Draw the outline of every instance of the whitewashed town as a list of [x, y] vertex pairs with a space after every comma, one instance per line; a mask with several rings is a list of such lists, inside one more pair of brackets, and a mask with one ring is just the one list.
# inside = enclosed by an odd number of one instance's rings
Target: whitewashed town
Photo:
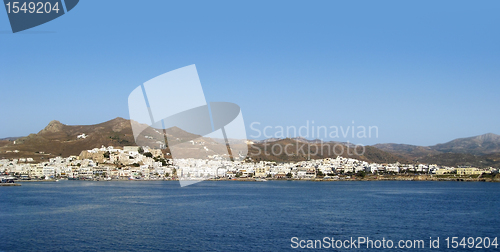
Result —
[[251, 180], [264, 181], [270, 179], [327, 180], [337, 180], [361, 178], [372, 176], [397, 175], [444, 176], [453, 177], [472, 176], [479, 177], [486, 174], [497, 174], [499, 169], [493, 168], [481, 169], [473, 167], [449, 167], [432, 164], [405, 164], [395, 163], [387, 164], [371, 163], [343, 157], [310, 160], [293, 163], [282, 163], [262, 161], [253, 163], [251, 159], [232, 161], [226, 160], [221, 157], [214, 156], [212, 160], [192, 159], [175, 159], [175, 162], [164, 158], [161, 150], [137, 146], [128, 146], [117, 148], [110, 146], [90, 150], [82, 151], [79, 156], [60, 157], [50, 158], [46, 162], [34, 163], [33, 158], [5, 159], [0, 160], [0, 166], [3, 177], [8, 176], [12, 179], [21, 180], [57, 180], [61, 179], [76, 180], [143, 180], [214, 179]]

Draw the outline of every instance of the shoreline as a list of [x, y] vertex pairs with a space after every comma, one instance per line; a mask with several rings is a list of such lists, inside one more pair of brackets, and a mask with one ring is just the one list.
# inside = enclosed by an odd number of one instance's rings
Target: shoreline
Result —
[[[329, 178], [326, 179], [322, 178], [301, 179], [287, 178], [241, 178], [205, 179], [199, 181], [229, 181], [252, 182], [282, 181], [301, 181], [324, 182], [358, 181], [443, 181], [466, 182], [500, 182], [500, 174], [491, 177], [471, 176], [455, 177], [447, 176], [425, 175], [383, 175], [359, 177], [340, 177], [335, 179]], [[127, 179], [97, 180], [86, 179], [84, 180], [74, 180], [77, 181], [104, 182], [117, 181], [137, 181], [141, 182], [158, 181], [180, 181], [177, 179], [137, 179], [131, 180]], [[36, 182], [59, 182], [55, 180], [16, 180], [15, 183]], [[0, 185], [9, 185], [5, 183]], [[68, 179], [60, 179], [65, 181]]]

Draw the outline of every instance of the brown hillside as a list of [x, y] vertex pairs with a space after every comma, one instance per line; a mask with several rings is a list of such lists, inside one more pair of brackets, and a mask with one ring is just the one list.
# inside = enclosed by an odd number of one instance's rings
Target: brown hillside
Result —
[[[36, 134], [30, 134], [29, 136], [20, 138], [15, 141], [8, 141], [0, 143], [0, 158], [9, 158], [32, 157], [37, 161], [41, 161], [51, 157], [62, 156], [79, 155], [81, 151], [106, 146], [120, 147], [130, 145], [136, 145], [131, 128], [131, 121], [121, 118], [116, 118], [109, 121], [94, 125], [65, 125], [58, 121], [52, 121], [43, 129]], [[248, 146], [249, 155], [254, 161], [267, 160], [283, 162], [323, 158], [329, 157], [334, 158], [339, 154], [345, 157], [350, 157], [365, 161], [382, 163], [391, 162], [405, 162], [406, 160], [373, 147], [367, 146], [363, 154], [361, 149], [357, 149], [359, 156], [354, 151], [353, 146], [348, 147], [340, 143], [333, 142], [323, 143], [315, 141], [306, 141], [302, 139], [281, 139], [277, 141], [264, 141]], [[138, 136], [138, 145], [148, 146], [158, 148], [160, 143], [164, 142], [164, 131], [148, 128]], [[215, 154], [223, 151], [225, 147], [219, 151], [213, 143], [216, 139], [200, 138], [205, 144], [186, 145], [185, 152], [197, 152], [208, 154]], [[192, 139], [201, 137], [174, 127], [166, 130], [166, 134], [172, 139], [170, 146], [187, 142]], [[87, 138], [77, 138], [81, 134], [86, 134]], [[274, 154], [269, 147], [274, 146]], [[283, 148], [282, 152], [278, 153], [279, 147]], [[240, 147], [246, 143], [237, 143]], [[208, 151], [203, 151], [204, 147], [208, 147]], [[285, 147], [287, 153], [283, 152]]]
[[[51, 121], [46, 127], [36, 134], [30, 134], [29, 136], [20, 138], [5, 145], [0, 148], [0, 156], [8, 158], [19, 157], [32, 157], [38, 160], [56, 156], [62, 156], [79, 155], [82, 150], [87, 150], [103, 146], [116, 146], [135, 145], [129, 120], [121, 118], [117, 118], [100, 124], [92, 125], [83, 125], [71, 126], [63, 124], [58, 121]], [[84, 139], [77, 139], [77, 136], [83, 134], [88, 136]], [[18, 150], [19, 153], [8, 152]]]
[[361, 147], [358, 147], [355, 152], [354, 146], [347, 147], [347, 146], [343, 144], [335, 142], [326, 142], [320, 143], [313, 141], [308, 142], [297, 139], [288, 139], [282, 139], [272, 142], [262, 141], [249, 146], [249, 152], [248, 157], [255, 161], [267, 161], [290, 162], [302, 161], [310, 159], [335, 158], [339, 155], [345, 157], [354, 158], [360, 160], [369, 162], [386, 163], [398, 162], [405, 163], [407, 160], [376, 148], [369, 146], [365, 146], [364, 154]]

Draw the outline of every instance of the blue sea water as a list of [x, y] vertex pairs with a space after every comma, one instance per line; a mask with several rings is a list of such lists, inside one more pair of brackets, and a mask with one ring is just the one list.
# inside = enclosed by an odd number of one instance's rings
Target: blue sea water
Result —
[[[141, 182], [137, 181], [109, 182], [61, 181], [57, 182], [34, 182], [24, 183], [19, 187], [0, 187], [0, 251], [151, 251], [155, 250], [174, 251], [272, 251], [293, 250], [292, 236], [301, 240], [331, 238], [344, 240], [353, 237], [368, 237], [372, 239], [390, 239], [394, 241], [420, 239], [425, 240], [425, 248], [419, 251], [454, 251], [458, 249], [446, 249], [445, 237], [500, 237], [500, 183], [460, 182], [414, 182], [410, 181], [322, 182], [288, 181], [246, 182], [224, 181], [217, 182], [205, 181], [182, 189], [176, 181]], [[429, 249], [429, 237], [440, 238], [440, 249]], [[329, 251], [344, 251], [349, 250], [368, 251], [373, 249], [333, 249]]]

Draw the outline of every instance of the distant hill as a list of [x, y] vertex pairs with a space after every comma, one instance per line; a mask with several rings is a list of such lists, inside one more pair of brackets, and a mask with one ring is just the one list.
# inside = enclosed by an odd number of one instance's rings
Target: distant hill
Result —
[[399, 162], [404, 163], [408, 162], [408, 160], [403, 158], [370, 146], [366, 146], [364, 151], [359, 147], [355, 153], [353, 146], [346, 147], [346, 145], [336, 142], [322, 142], [315, 140], [306, 140], [302, 138], [288, 138], [284, 139], [272, 140], [269, 139], [255, 143], [249, 147], [249, 152], [248, 157], [251, 157], [255, 161], [266, 161], [289, 162], [304, 161], [310, 159], [333, 158], [337, 157], [337, 154], [344, 157], [349, 157], [368, 162], [387, 163]]
[[[351, 154], [346, 153], [348, 148], [346, 143], [332, 142], [323, 142], [319, 140], [308, 140], [304, 138], [269, 139], [251, 142], [248, 146], [248, 156], [254, 161], [266, 160], [271, 161], [285, 162], [324, 158], [334, 158], [339, 154], [345, 157], [350, 157], [369, 162], [386, 163], [398, 162], [403, 163], [421, 162], [452, 166], [465, 165], [481, 167], [500, 167], [500, 136], [491, 133], [473, 137], [456, 139], [449, 142], [432, 146], [420, 146], [401, 144], [379, 144], [372, 146], [365, 146], [364, 154], [359, 149], [357, 155], [353, 150], [353, 144], [349, 145]], [[25, 137], [0, 139], [0, 158], [10, 158], [31, 157], [38, 161], [57, 156], [79, 155], [82, 151], [104, 146], [122, 147], [129, 145], [136, 145], [133, 134], [131, 125], [137, 122], [117, 117], [109, 121], [93, 125], [66, 125], [56, 120], [52, 121], [43, 129], [36, 134], [31, 134]], [[165, 131], [148, 128], [139, 136], [139, 145], [155, 147], [164, 142], [165, 133], [171, 140], [170, 146], [189, 142], [189, 140], [200, 139], [196, 144], [185, 144], [186, 148], [181, 151], [187, 156], [197, 151], [201, 155], [211, 155], [224, 152], [225, 148], [215, 144], [221, 139], [202, 138], [198, 135], [191, 134], [173, 126]], [[236, 141], [240, 147], [244, 147], [247, 143]], [[168, 147], [163, 153], [169, 153]], [[85, 133], [85, 137], [78, 137]]]
[[[25, 137], [18, 138], [14, 141], [0, 140], [0, 158], [12, 158], [31, 157], [38, 161], [57, 156], [61, 156], [66, 157], [72, 155], [79, 155], [82, 151], [107, 146], [121, 147], [126, 146], [136, 145], [133, 134], [131, 123], [138, 123], [119, 117], [109, 121], [94, 125], [66, 125], [56, 120], [51, 121], [47, 126], [36, 134], [31, 134]], [[164, 143], [164, 132], [150, 128], [146, 128], [140, 135], [140, 144], [144, 146], [159, 147], [159, 142]], [[184, 131], [178, 128], [174, 127], [166, 130], [166, 135], [175, 135], [177, 139], [173, 142], [183, 142], [200, 137]], [[167, 153], [168, 149], [164, 151]]]
[[446, 143], [429, 146], [420, 146], [400, 144], [377, 144], [373, 146], [379, 149], [393, 154], [399, 157], [406, 158], [414, 162], [433, 163], [442, 165], [455, 166], [464, 165], [482, 167], [487, 167], [491, 166], [496, 167], [500, 166], [500, 136], [492, 133], [472, 137], [455, 139]]
[[[43, 129], [37, 133], [11, 141], [6, 140], [0, 141], [0, 158], [10, 158], [31, 157], [38, 161], [57, 156], [79, 155], [81, 151], [106, 146], [120, 147], [130, 145], [136, 145], [133, 135], [131, 123], [137, 123], [120, 117], [109, 121], [94, 125], [66, 125], [56, 120], [52, 121]], [[322, 143], [318, 140], [309, 140], [301, 138], [295, 139], [269, 139], [262, 141], [257, 141], [252, 145], [248, 145], [249, 152], [247, 156], [256, 161], [265, 160], [282, 162], [287, 161], [300, 161], [304, 160], [331, 157], [335, 158], [337, 153], [341, 153], [344, 148], [343, 156], [347, 157], [347, 147], [343, 144], [334, 142]], [[201, 139], [195, 144], [187, 144], [182, 154], [189, 155], [189, 153], [216, 154], [225, 151], [225, 145], [219, 146], [213, 143], [219, 139], [200, 138], [200, 136], [188, 133], [178, 128], [174, 127], [166, 130], [167, 136], [175, 136], [169, 145], [174, 145], [178, 143], [187, 142], [192, 139]], [[351, 157], [366, 161], [383, 163], [390, 162], [405, 162], [407, 160], [376, 148], [368, 146], [362, 155], [351, 155]], [[139, 135], [139, 144], [145, 146], [156, 146], [164, 140], [164, 131], [149, 128]], [[263, 153], [266, 144], [276, 148], [288, 146], [288, 155], [283, 152], [274, 154], [269, 149], [267, 154]], [[314, 153], [323, 145], [323, 152]], [[247, 143], [235, 141], [241, 147]], [[83, 134], [85, 134], [85, 138], [77, 138]], [[336, 151], [332, 152], [335, 145]], [[261, 154], [256, 150], [261, 149]], [[164, 153], [169, 153], [168, 148]], [[353, 152], [352, 145], [350, 151]]]
[[500, 167], [500, 153], [492, 154], [481, 155], [477, 155], [458, 153], [443, 153], [435, 155], [428, 156], [417, 159], [417, 161], [422, 163], [437, 164], [456, 167], [461, 166], [469, 166], [485, 168], [488, 167]]
[[4, 138], [1, 138], [0, 141], [5, 141], [3, 140], [9, 141], [13, 141], [19, 138], [22, 138], [20, 137], [8, 137]]
[[430, 147], [434, 150], [444, 153], [458, 153], [478, 155], [482, 155], [496, 153], [500, 153], [500, 136], [492, 133], [486, 134], [472, 137], [456, 139], [446, 143], [440, 144], [435, 145]]
[[420, 157], [433, 155], [441, 153], [440, 152], [432, 149], [431, 147], [419, 146], [403, 144], [397, 144], [390, 143], [386, 144], [377, 144], [372, 146], [381, 150], [388, 152], [396, 155], [400, 157], [403, 157], [409, 159], [414, 159]]
[[[9, 158], [16, 157], [31, 157], [38, 160], [55, 156], [62, 156], [79, 155], [82, 150], [92, 149], [103, 145], [108, 146], [115, 146], [134, 145], [134, 141], [130, 124], [130, 121], [122, 118], [117, 118], [100, 124], [92, 125], [85, 125], [69, 126], [55, 120], [50, 122], [47, 126], [36, 134], [31, 134], [25, 137], [18, 138], [5, 145], [0, 148], [0, 157], [5, 157]], [[88, 137], [79, 139], [76, 137], [84, 133]], [[20, 151], [17, 153], [8, 152], [15, 150]]]

